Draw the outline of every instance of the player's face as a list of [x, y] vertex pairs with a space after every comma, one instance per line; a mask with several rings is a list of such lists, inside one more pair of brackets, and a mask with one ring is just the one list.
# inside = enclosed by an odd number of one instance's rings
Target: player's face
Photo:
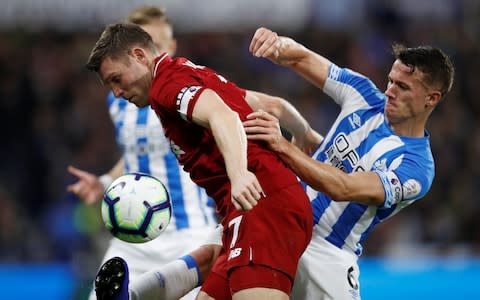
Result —
[[385, 113], [390, 123], [394, 124], [413, 119], [426, 113], [427, 109], [426, 105], [428, 98], [428, 89], [423, 80], [423, 73], [417, 69], [413, 72], [411, 72], [411, 68], [397, 60], [396, 60], [392, 66], [391, 70], [388, 76], [388, 84], [385, 93], [387, 100], [385, 107]]
[[142, 25], [141, 28], [147, 32], [151, 37], [159, 52], [166, 52], [168, 55], [173, 56], [176, 50], [176, 41], [173, 37], [173, 31], [171, 25], [163, 21], [157, 20], [147, 24]]
[[140, 108], [148, 105], [149, 90], [152, 78], [150, 69], [146, 64], [129, 54], [121, 58], [116, 59], [114, 58], [108, 57], [101, 63], [99, 73], [102, 80], [105, 84], [108, 84], [116, 97], [122, 97], [133, 103]]

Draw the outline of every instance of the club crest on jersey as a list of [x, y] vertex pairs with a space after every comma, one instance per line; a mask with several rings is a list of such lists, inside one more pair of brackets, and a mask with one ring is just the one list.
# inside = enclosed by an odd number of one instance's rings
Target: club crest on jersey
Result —
[[374, 165], [374, 169], [385, 172], [386, 171], [387, 171], [386, 159], [385, 158], [380, 160], [375, 161]]

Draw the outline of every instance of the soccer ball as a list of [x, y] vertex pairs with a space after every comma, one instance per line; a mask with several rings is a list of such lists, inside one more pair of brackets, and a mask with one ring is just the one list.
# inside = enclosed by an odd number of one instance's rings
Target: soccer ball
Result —
[[132, 243], [143, 243], [154, 239], [160, 235], [165, 229], [169, 223], [172, 212], [171, 204], [168, 192], [162, 182], [150, 175], [139, 173], [130, 173], [119, 177], [106, 189], [101, 206], [102, 218], [108, 230], [116, 237], [124, 241]]

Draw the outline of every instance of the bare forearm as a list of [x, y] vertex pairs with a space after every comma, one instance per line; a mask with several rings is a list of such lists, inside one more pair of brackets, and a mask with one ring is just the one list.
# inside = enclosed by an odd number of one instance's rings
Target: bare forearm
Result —
[[331, 63], [328, 59], [314, 52], [290, 38], [285, 37], [281, 37], [281, 43], [282, 45], [279, 50], [279, 63], [290, 68], [319, 88], [323, 88], [328, 74], [328, 69]]
[[254, 111], [262, 110], [276, 117], [280, 122], [280, 126], [288, 131], [293, 135], [303, 136], [311, 127], [304, 117], [300, 114], [296, 108], [287, 101], [281, 98], [258, 92], [248, 90], [246, 94], [246, 99], [248, 103]]
[[212, 119], [210, 123], [210, 127], [218, 147], [224, 158], [227, 172], [229, 179], [240, 170], [247, 170], [247, 147], [246, 136], [241, 122], [237, 114], [233, 112], [226, 114], [225, 113]]
[[319, 88], [323, 88], [328, 74], [328, 70], [331, 63], [328, 59], [317, 54], [291, 38], [283, 36], [279, 36], [268, 28], [261, 27], [256, 30], [249, 47], [250, 52], [257, 57], [265, 57], [278, 64], [289, 67], [311, 82]]
[[373, 172], [358, 172], [346, 173], [332, 166], [313, 159], [285, 140], [277, 152], [283, 161], [288, 164], [293, 171], [306, 183], [315, 190], [322, 192], [329, 196], [335, 201], [351, 201], [361, 203], [367, 205], [374, 205], [378, 206], [384, 204], [384, 189], [377, 175]]
[[339, 170], [333, 167], [315, 160], [287, 141], [285, 139], [280, 149], [277, 153], [286, 164], [306, 183], [315, 190], [320, 191], [328, 195], [333, 199], [340, 201], [346, 201], [346, 195], [348, 195], [348, 187], [346, 179], [346, 174]]
[[240, 170], [247, 170], [247, 147], [246, 136], [241, 122], [237, 113], [227, 106], [219, 96], [213, 90], [205, 89], [199, 97], [192, 114], [192, 118], [195, 123], [210, 129], [217, 145], [223, 156], [229, 178]]

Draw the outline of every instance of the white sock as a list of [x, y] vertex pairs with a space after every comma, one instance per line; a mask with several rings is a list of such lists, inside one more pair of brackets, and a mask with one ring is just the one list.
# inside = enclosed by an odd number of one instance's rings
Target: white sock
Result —
[[158, 269], [147, 272], [138, 277], [134, 282], [130, 282], [129, 288], [130, 296], [130, 300], [177, 300], [199, 285], [200, 272], [197, 264], [191, 255], [187, 255], [163, 266]]

